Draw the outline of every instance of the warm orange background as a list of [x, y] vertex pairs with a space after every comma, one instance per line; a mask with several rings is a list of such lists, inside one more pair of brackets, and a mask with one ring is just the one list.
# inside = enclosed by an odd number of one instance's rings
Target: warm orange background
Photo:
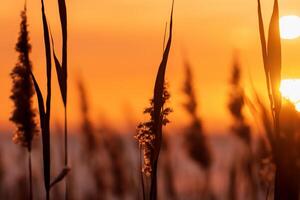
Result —
[[[148, 105], [148, 100], [151, 96], [156, 72], [161, 59], [163, 36], [165, 23], [169, 18], [171, 0], [111, 0], [107, 1], [91, 0], [67, 0], [69, 24], [69, 116], [71, 128], [77, 128], [80, 119], [79, 114], [76, 78], [80, 72], [83, 76], [89, 93], [92, 116], [95, 123], [100, 122], [105, 118], [118, 128], [125, 127], [127, 118], [140, 119], [143, 108]], [[230, 117], [226, 109], [228, 86], [233, 53], [235, 49], [239, 49], [244, 75], [244, 85], [248, 86], [250, 73], [256, 87], [260, 92], [265, 92], [265, 86], [258, 31], [257, 12], [257, 0], [214, 0], [204, 1], [194, 0], [184, 1], [176, 0], [174, 14], [174, 38], [167, 73], [167, 77], [172, 95], [171, 105], [175, 111], [171, 117], [173, 123], [169, 126], [174, 128], [187, 122], [186, 115], [181, 106], [183, 99], [181, 92], [183, 78], [183, 53], [187, 54], [194, 69], [195, 85], [200, 105], [199, 111], [204, 119], [206, 130], [211, 133], [226, 130], [230, 123]], [[17, 55], [14, 49], [19, 30], [20, 12], [23, 7], [23, 1], [11, 0], [3, 2], [0, 8], [0, 39], [0, 87], [0, 129], [13, 131], [13, 126], [8, 119], [12, 110], [12, 103], [9, 99], [11, 84], [9, 74], [17, 60]], [[28, 1], [28, 19], [31, 42], [33, 49], [31, 56], [35, 72], [40, 83], [45, 84], [45, 65], [40, 6], [40, 1]], [[289, 41], [283, 41], [283, 77], [300, 77], [300, 39]], [[56, 51], [60, 54], [60, 30], [57, 5], [55, 0], [45, 0], [47, 17], [56, 41]], [[62, 105], [58, 89], [55, 71], [53, 69], [53, 79], [54, 93], [52, 123], [63, 119]], [[300, 16], [300, 3], [296, 0], [280, 0], [280, 7], [281, 15], [295, 14]], [[266, 26], [271, 13], [273, 0], [262, 0]]]

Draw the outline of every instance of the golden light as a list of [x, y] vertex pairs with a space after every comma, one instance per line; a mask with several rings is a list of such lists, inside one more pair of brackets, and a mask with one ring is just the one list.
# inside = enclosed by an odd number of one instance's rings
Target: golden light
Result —
[[290, 101], [294, 104], [297, 111], [300, 112], [300, 79], [287, 79], [281, 81], [280, 90], [282, 96]]
[[292, 15], [288, 15], [290, 16], [284, 16], [280, 18], [280, 34], [282, 39], [295, 39], [299, 37], [300, 35], [300, 17], [298, 16]]

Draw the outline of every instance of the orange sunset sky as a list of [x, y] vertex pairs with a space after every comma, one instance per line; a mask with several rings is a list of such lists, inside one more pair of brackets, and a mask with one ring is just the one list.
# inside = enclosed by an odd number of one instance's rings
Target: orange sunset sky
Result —
[[[104, 118], [117, 128], [122, 128], [126, 126], [128, 117], [136, 121], [143, 118], [141, 113], [148, 104], [148, 100], [152, 95], [155, 77], [161, 59], [163, 38], [165, 24], [169, 19], [171, 0], [110, 0], [106, 1], [96, 0], [67, 0], [69, 41], [69, 87], [68, 110], [70, 127], [76, 129], [80, 120], [80, 116], [76, 83], [76, 78], [80, 73], [87, 87], [93, 121], [98, 124]], [[206, 129], [208, 133], [223, 132], [230, 126], [230, 116], [226, 109], [228, 89], [228, 80], [230, 76], [233, 53], [236, 48], [239, 52], [244, 77], [243, 84], [248, 88], [250, 74], [258, 91], [265, 92], [265, 84], [258, 30], [257, 11], [257, 0], [176, 0], [174, 10], [174, 38], [170, 54], [167, 72], [167, 79], [169, 83], [171, 94], [171, 106], [174, 110], [170, 118], [172, 122], [168, 127], [175, 128], [187, 122], [186, 114], [180, 105], [185, 101], [181, 91], [183, 79], [183, 53], [189, 59], [194, 71], [195, 81], [195, 87], [200, 105], [199, 112], [204, 120]], [[11, 81], [9, 74], [18, 59], [14, 48], [19, 31], [20, 13], [23, 7], [23, 1], [17, 0], [4, 1], [0, 9], [0, 36], [1, 40], [0, 45], [0, 131], [13, 131], [13, 125], [8, 119], [12, 110], [12, 103], [9, 98], [11, 86]], [[36, 76], [45, 89], [45, 64], [41, 15], [40, 1], [27, 0], [28, 4], [28, 19], [32, 50], [31, 58]], [[282, 41], [283, 63], [283, 78], [300, 77], [300, 39]], [[56, 50], [60, 56], [61, 32], [59, 22], [59, 16], [56, 1], [52, 0], [45, 0], [46, 12], [56, 44]], [[52, 123], [63, 120], [63, 109], [55, 72], [53, 67], [53, 77], [52, 81], [54, 89], [52, 109]], [[300, 15], [300, 2], [296, 0], [279, 0], [281, 16], [293, 14]], [[271, 14], [273, 0], [262, 0], [262, 7], [266, 26]]]

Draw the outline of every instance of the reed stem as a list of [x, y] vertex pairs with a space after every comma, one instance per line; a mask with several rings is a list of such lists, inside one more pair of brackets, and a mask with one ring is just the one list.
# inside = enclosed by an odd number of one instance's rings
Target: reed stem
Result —
[[31, 155], [31, 151], [28, 151], [28, 165], [29, 169], [28, 167], [29, 173], [29, 200], [32, 200], [33, 199], [33, 195], [32, 180], [32, 170]]

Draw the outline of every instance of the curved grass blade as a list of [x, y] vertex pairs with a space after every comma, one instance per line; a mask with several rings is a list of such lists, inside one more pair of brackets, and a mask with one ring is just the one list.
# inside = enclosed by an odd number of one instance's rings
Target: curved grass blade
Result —
[[171, 46], [172, 38], [172, 30], [173, 24], [172, 20], [173, 16], [173, 9], [174, 1], [173, 1], [171, 13], [170, 28], [169, 38], [164, 52], [162, 60], [160, 64], [156, 79], [154, 90], [154, 95], [153, 99], [154, 103], [154, 122], [156, 126], [156, 130], [159, 131], [159, 127], [161, 127], [161, 125], [160, 120], [161, 122], [160, 114], [163, 104], [163, 91], [165, 80], [165, 74], [168, 58]]
[[52, 182], [51, 181], [50, 188], [51, 188], [58, 183], [64, 179], [68, 174], [71, 170], [72, 169], [68, 167], [64, 167], [63, 169]]
[[67, 14], [65, 0], [58, 0], [59, 10], [61, 24], [62, 34], [63, 45], [62, 46], [62, 60], [61, 65], [59, 71], [61, 72], [57, 72], [59, 80], [60, 87], [62, 99], [63, 99], [64, 106], [66, 106], [67, 100]]
[[264, 26], [263, 19], [262, 15], [261, 6], [260, 0], [258, 0], [258, 13], [259, 27], [260, 37], [262, 52], [264, 67], [265, 75], [266, 79], [267, 87], [269, 98], [271, 105], [272, 110], [274, 106], [273, 99], [271, 89], [270, 74], [270, 70], [268, 61], [268, 57], [266, 41]]
[[[42, 132], [43, 132], [44, 128], [45, 117], [45, 113], [44, 102], [42, 94], [35, 77], [30, 69], [30, 72], [34, 85], [35, 90], [37, 95], [39, 110], [40, 122], [40, 126], [42, 130]], [[43, 135], [42, 133], [42, 137], [43, 137]]]
[[51, 31], [50, 33], [52, 45], [52, 49], [53, 47], [52, 51], [54, 58], [55, 65], [58, 79], [58, 84], [59, 82], [60, 89], [62, 96], [64, 102], [65, 102], [64, 99], [64, 95], [62, 95], [66, 93], [66, 91], [64, 85], [64, 80], [63, 71], [60, 63], [59, 60], [56, 55], [55, 50], [54, 42]]
[[268, 62], [270, 73], [271, 88], [273, 97], [275, 111], [276, 113], [280, 111], [281, 105], [281, 96], [279, 90], [280, 83], [281, 79], [281, 44], [279, 26], [279, 16], [278, 1], [276, 0], [274, 2], [274, 7], [270, 23], [269, 30], [268, 44], [267, 48], [268, 54]]

